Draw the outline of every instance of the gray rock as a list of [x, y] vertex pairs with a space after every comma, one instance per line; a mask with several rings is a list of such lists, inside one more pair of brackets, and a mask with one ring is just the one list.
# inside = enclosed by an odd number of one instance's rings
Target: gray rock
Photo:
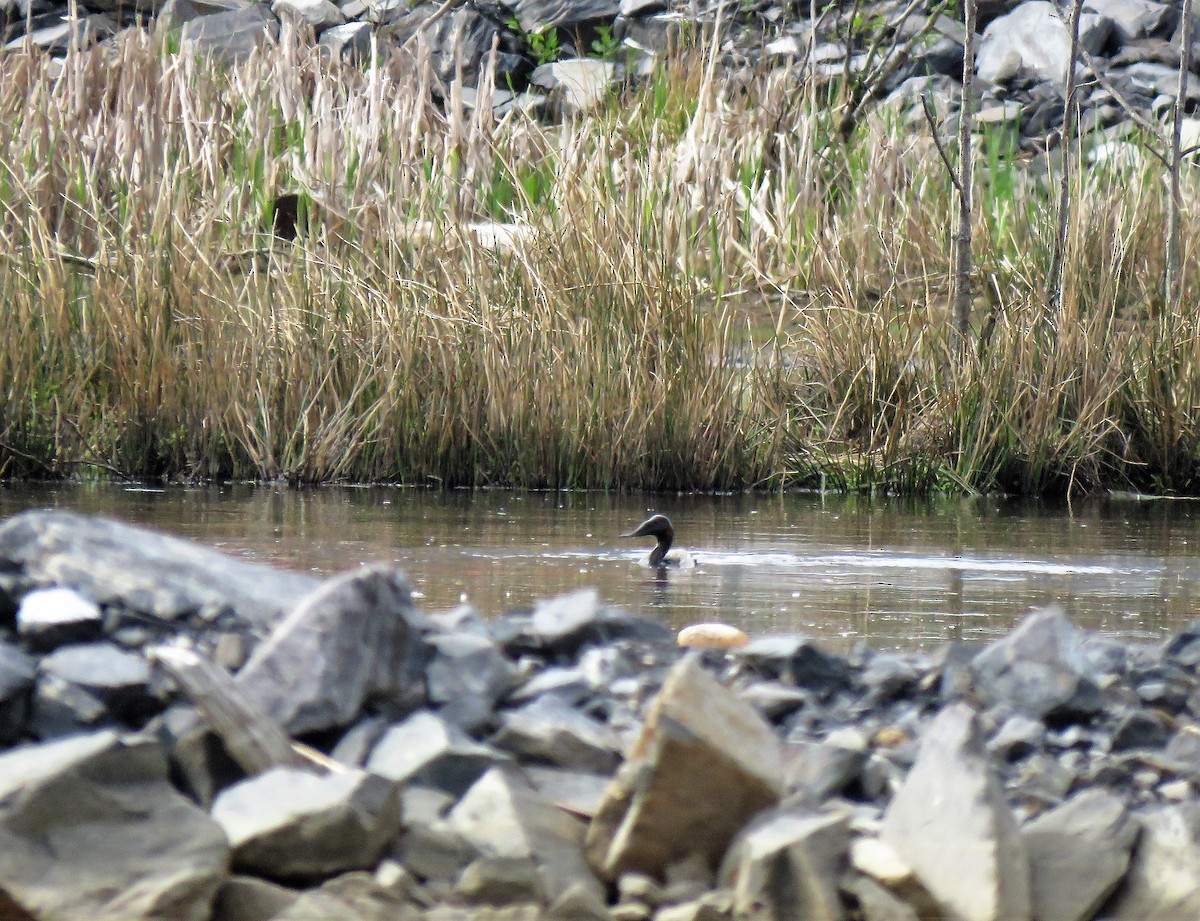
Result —
[[349, 22], [343, 25], [336, 25], [323, 31], [318, 40], [318, 46], [326, 51], [336, 60], [355, 63], [364, 63], [370, 59], [373, 35], [373, 30], [368, 22]]
[[807, 921], [840, 921], [843, 914], [837, 883], [845, 867], [849, 835], [848, 820], [843, 816], [799, 813], [780, 811], [756, 820], [741, 833], [730, 849], [721, 874], [724, 882], [734, 889], [734, 914], [745, 921], [787, 921], [801, 917]]
[[1172, 23], [1172, 12], [1169, 5], [1151, 0], [1086, 0], [1086, 8], [1108, 19], [1112, 24], [1112, 30], [1121, 45], [1130, 41], [1162, 34]]
[[37, 664], [35, 660], [14, 646], [0, 641], [0, 745], [9, 744], [19, 737], [22, 725], [28, 714], [31, 696], [35, 683]]
[[420, 921], [424, 916], [405, 900], [403, 895], [378, 882], [370, 874], [352, 871], [329, 880], [317, 888], [303, 892], [296, 901], [276, 915], [271, 921], [369, 921]]
[[459, 730], [428, 711], [421, 711], [386, 731], [372, 751], [367, 761], [368, 770], [404, 784], [412, 783], [435, 787], [457, 796], [462, 794], [488, 770], [509, 760], [507, 756], [488, 746], [475, 743]]
[[119, 648], [112, 644], [100, 642], [62, 647], [44, 658], [39, 666], [42, 672], [80, 688], [104, 703], [108, 710], [117, 720], [132, 721], [143, 719], [156, 710], [161, 709], [161, 703], [149, 697], [150, 667], [142, 656]]
[[1152, 808], [1136, 814], [1142, 831], [1124, 884], [1103, 911], [1104, 921], [1182, 921], [1200, 917], [1200, 888], [1197, 884], [1197, 868], [1200, 864], [1200, 804], [1192, 803]]
[[944, 708], [925, 732], [915, 764], [884, 814], [880, 837], [912, 868], [918, 879], [949, 915], [966, 921], [1027, 921], [1030, 917], [1030, 877], [1024, 844], [1001, 788], [988, 763], [973, 710], [962, 703]]
[[100, 727], [109, 719], [108, 710], [99, 698], [83, 689], [54, 675], [42, 673], [38, 678], [26, 727], [29, 734], [35, 738], [43, 740], [53, 739]]
[[605, 877], [614, 878], [629, 870], [658, 875], [669, 865], [695, 853], [715, 866], [736, 834], [754, 814], [776, 804], [783, 789], [783, 767], [779, 743], [769, 725], [751, 707], [704, 672], [696, 656], [688, 656], [671, 671], [657, 699], [651, 704], [642, 734], [607, 794], [589, 829], [587, 841], [590, 861]]
[[856, 902], [862, 915], [864, 921], [923, 921], [916, 909], [885, 887], [868, 877], [856, 874], [844, 883], [846, 889]]
[[262, 879], [245, 876], [233, 876], [220, 888], [215, 901], [211, 921], [269, 921], [292, 906], [300, 896], [299, 892]]
[[[390, 24], [398, 41], [404, 42], [420, 32], [424, 43], [430, 50], [430, 60], [437, 75], [446, 86], [456, 77], [456, 59], [461, 60], [462, 76], [465, 85], [476, 85], [495, 40], [503, 50], [508, 35], [498, 23], [471, 6], [459, 6], [426, 25], [439, 5], [431, 3], [423, 3], [407, 11], [402, 4], [383, 13], [379, 4], [373, 4], [373, 13], [365, 17], [368, 21], [385, 25]], [[504, 85], [503, 71], [498, 67], [497, 84]]]
[[1111, 747], [1113, 751], [1121, 751], [1131, 749], [1155, 749], [1164, 747], [1171, 738], [1172, 732], [1161, 716], [1152, 710], [1135, 709], [1126, 712], [1120, 716], [1112, 734]]
[[[980, 41], [976, 63], [976, 72], [982, 80], [994, 83], [1003, 82], [1020, 70], [1029, 71], [1041, 79], [1061, 86], [1064, 82], [1069, 57], [1070, 35], [1063, 18], [1059, 16], [1053, 4], [1044, 0], [1026, 0], [1009, 13], [994, 20], [987, 26]], [[1085, 12], [1080, 18], [1080, 43], [1090, 54], [1098, 54], [1107, 39], [1112, 21], [1103, 16]]]
[[524, 774], [537, 791], [560, 808], [572, 814], [590, 819], [597, 813], [612, 776], [557, 768], [526, 765], [522, 767]]
[[569, 31], [586, 23], [601, 22], [610, 24], [620, 12], [621, 5], [620, 0], [515, 0], [510, 4], [524, 32], [532, 32], [538, 29], [554, 28]]
[[389, 725], [386, 720], [380, 717], [369, 717], [353, 725], [341, 738], [329, 755], [336, 761], [350, 767], [362, 767]]
[[379, 701], [398, 702], [413, 696], [422, 652], [410, 590], [402, 574], [386, 567], [367, 567], [333, 578], [302, 599], [254, 653], [235, 681], [239, 689], [292, 735], [351, 725], [366, 705]]
[[757, 672], [769, 678], [780, 679], [800, 687], [822, 693], [831, 693], [848, 689], [851, 682], [851, 671], [848, 663], [841, 657], [824, 652], [809, 638], [800, 634], [758, 636], [737, 651], [737, 655]]
[[539, 882], [534, 862], [522, 857], [485, 855], [475, 860], [462, 870], [454, 890], [457, 897], [465, 902], [501, 905], [522, 902], [536, 901], [539, 896]]
[[574, 709], [556, 697], [546, 696], [524, 707], [503, 714], [501, 727], [491, 740], [492, 744], [523, 759], [602, 773], [614, 772], [620, 759], [618, 752], [619, 742], [603, 724]]
[[73, 48], [84, 49], [115, 34], [117, 30], [117, 22], [110, 16], [103, 13], [84, 15], [72, 20], [63, 11], [35, 19], [32, 29], [3, 46], [4, 50], [16, 50], [28, 43], [33, 47], [54, 55], [65, 55]]
[[552, 904], [574, 889], [582, 888], [599, 907], [604, 905], [603, 889], [584, 861], [582, 850], [584, 826], [559, 809], [514, 774], [498, 768], [488, 772], [473, 785], [451, 811], [447, 822], [484, 857], [523, 861], [531, 867], [536, 880], [538, 898], [545, 904]]
[[155, 22], [155, 30], [160, 34], [181, 28], [185, 23], [198, 18], [246, 8], [260, 0], [164, 0]]
[[1046, 727], [1041, 721], [1020, 715], [1016, 715], [1006, 720], [988, 743], [988, 750], [1007, 760], [1016, 760], [1029, 754], [1041, 746], [1046, 738]]
[[618, 609], [602, 605], [596, 590], [589, 589], [540, 602], [536, 605], [529, 625], [530, 637], [534, 649], [560, 655], [575, 656], [583, 646], [611, 643], [623, 639], [641, 640], [674, 645], [674, 636], [671, 631], [658, 622], [636, 617]]
[[433, 635], [428, 641], [432, 656], [426, 668], [426, 678], [429, 701], [437, 705], [446, 705], [469, 695], [477, 695], [489, 705], [493, 705], [507, 694], [517, 682], [515, 669], [499, 648], [487, 638], [465, 633]]
[[1032, 915], [1040, 921], [1088, 921], [1124, 877], [1138, 829], [1120, 798], [1103, 790], [1093, 789], [1081, 793], [1026, 825], [1022, 831], [1030, 863]]
[[184, 540], [105, 519], [52, 510], [23, 513], [0, 524], [0, 568], [20, 569], [36, 586], [66, 586], [99, 604], [117, 606], [169, 622], [193, 616], [208, 620], [230, 612], [252, 626], [268, 627], [318, 583], [310, 577], [244, 562]]
[[169, 785], [166, 756], [159, 746], [146, 740], [125, 741], [108, 731], [15, 750], [0, 756], [0, 888], [4, 893], [5, 912], [9, 917], [80, 918], [114, 921], [169, 918], [184, 921], [203, 921], [210, 916], [213, 900], [227, 873], [228, 844], [219, 826]]
[[347, 17], [329, 0], [272, 0], [271, 9], [279, 17], [290, 17], [310, 27], [319, 35], [331, 27], [344, 24]]
[[22, 599], [17, 612], [17, 627], [19, 636], [31, 648], [38, 651], [50, 650], [67, 643], [85, 642], [101, 635], [103, 623], [102, 612], [97, 604], [72, 589], [64, 588], [50, 588], [31, 592]]
[[544, 64], [536, 68], [530, 76], [530, 83], [551, 91], [551, 100], [566, 113], [581, 113], [593, 110], [604, 100], [616, 79], [616, 67], [612, 63], [592, 58], [577, 58]]
[[230, 65], [245, 61], [257, 50], [278, 40], [280, 22], [265, 3], [255, 3], [245, 7], [221, 13], [199, 17], [188, 21], [181, 29], [181, 47], [191, 54], [210, 58], [223, 64]]
[[233, 861], [235, 868], [276, 878], [318, 878], [342, 871], [374, 866], [387, 843], [400, 831], [400, 799], [397, 785], [385, 778], [359, 771], [319, 775], [292, 768], [276, 768], [228, 788], [218, 796], [212, 807], [212, 817], [225, 831], [233, 849]]
[[844, 791], [859, 779], [867, 758], [867, 751], [824, 742], [793, 741], [785, 743], [783, 750], [785, 765], [786, 786], [789, 793], [800, 792], [817, 802]]
[[978, 697], [989, 705], [1002, 704], [1016, 712], [1038, 719], [1068, 720], [1093, 715], [1102, 709], [1103, 703], [1090, 662], [1082, 647], [1083, 633], [1070, 622], [1060, 607], [1051, 607], [1029, 614], [1007, 635], [989, 645], [972, 660], [970, 669], [973, 686]]

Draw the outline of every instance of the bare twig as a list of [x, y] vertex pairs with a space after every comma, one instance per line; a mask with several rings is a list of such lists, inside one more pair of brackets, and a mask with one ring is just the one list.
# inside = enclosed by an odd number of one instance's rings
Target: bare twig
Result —
[[971, 94], [975, 63], [975, 30], [977, 15], [977, 0], [964, 0], [964, 23], [965, 33], [963, 59], [962, 97], [960, 109], [959, 138], [959, 179], [957, 184], [959, 196], [959, 218], [955, 236], [953, 292], [952, 303], [957, 326], [957, 346], [960, 357], [965, 355], [970, 330], [972, 247], [972, 184], [973, 178], [971, 140], [973, 115]]
[[1184, 153], [1182, 149], [1182, 123], [1185, 111], [1187, 83], [1190, 78], [1192, 15], [1192, 0], [1183, 0], [1179, 30], [1181, 47], [1177, 94], [1175, 100], [1170, 151], [1169, 172], [1170, 194], [1168, 201], [1168, 226], [1166, 239], [1165, 308], [1169, 316], [1177, 314], [1181, 295], [1180, 282], [1182, 257], [1181, 228], [1182, 197], [1180, 183], [1180, 175]]
[[1068, 28], [1070, 33], [1070, 49], [1064, 81], [1064, 115], [1060, 147], [1061, 153], [1060, 186], [1056, 233], [1048, 281], [1048, 316], [1057, 316], [1062, 302], [1063, 266], [1069, 228], [1071, 146], [1074, 129], [1076, 106], [1076, 66], [1079, 55], [1079, 40], [1080, 22], [1083, 0], [1073, 0]]
[[933, 111], [930, 103], [928, 94], [924, 93], [921, 97], [922, 109], [932, 137], [935, 147], [955, 189], [961, 196], [963, 189], [954, 166], [940, 138]]

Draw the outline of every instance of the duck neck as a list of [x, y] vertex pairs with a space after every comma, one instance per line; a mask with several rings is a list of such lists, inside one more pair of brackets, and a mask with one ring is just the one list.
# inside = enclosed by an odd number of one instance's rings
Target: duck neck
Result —
[[672, 545], [673, 537], [673, 533], [667, 531], [656, 535], [657, 539], [656, 547], [651, 551], [648, 562], [652, 566], [662, 565], [667, 553]]

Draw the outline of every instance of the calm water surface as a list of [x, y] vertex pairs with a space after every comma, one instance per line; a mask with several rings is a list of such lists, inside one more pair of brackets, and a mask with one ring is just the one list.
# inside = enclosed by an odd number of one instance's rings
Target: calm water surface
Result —
[[[678, 626], [712, 619], [737, 624], [750, 632], [801, 631], [824, 637], [831, 647], [846, 649], [862, 638], [877, 648], [929, 648], [956, 634], [974, 640], [999, 634], [1033, 606], [1060, 602], [1080, 624], [1130, 639], [1158, 641], [1200, 613], [1200, 503], [1161, 500], [1107, 499], [1054, 508], [988, 499], [913, 504], [817, 496], [663, 496], [519, 492], [446, 493], [394, 488], [325, 488], [305, 491], [249, 486], [156, 489], [56, 486], [0, 486], [0, 517], [48, 505], [110, 516], [199, 540], [242, 558], [325, 575], [370, 562], [394, 562], [405, 569], [426, 611], [445, 610], [465, 600], [489, 615], [582, 587], [597, 587], [605, 599]], [[637, 563], [654, 542], [619, 539], [652, 510], [671, 515], [679, 544], [693, 550], [699, 568], [660, 576]]]

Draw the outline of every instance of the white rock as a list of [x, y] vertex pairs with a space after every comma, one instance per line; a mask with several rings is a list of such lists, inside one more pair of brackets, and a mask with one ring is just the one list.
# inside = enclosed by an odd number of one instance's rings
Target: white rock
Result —
[[[998, 83], [1015, 76], [1013, 54], [1019, 58], [1019, 69], [1029, 70], [1042, 79], [1062, 85], [1065, 81], [1070, 49], [1070, 35], [1066, 24], [1052, 3], [1041, 0], [1027, 0], [1010, 13], [991, 22], [984, 31], [976, 62], [976, 72], [983, 81]], [[1111, 21], [1103, 16], [1085, 12], [1080, 18], [1080, 43], [1089, 53], [1097, 54], [1111, 31]]]
[[309, 25], [318, 33], [330, 27], [345, 23], [345, 15], [329, 0], [273, 0], [272, 11], [281, 16], [289, 14]]
[[584, 112], [595, 108], [604, 98], [615, 78], [615, 65], [609, 62], [587, 58], [562, 61], [542, 65], [535, 69], [529, 79], [532, 84], [548, 89], [559, 91], [563, 105], [573, 112]]

